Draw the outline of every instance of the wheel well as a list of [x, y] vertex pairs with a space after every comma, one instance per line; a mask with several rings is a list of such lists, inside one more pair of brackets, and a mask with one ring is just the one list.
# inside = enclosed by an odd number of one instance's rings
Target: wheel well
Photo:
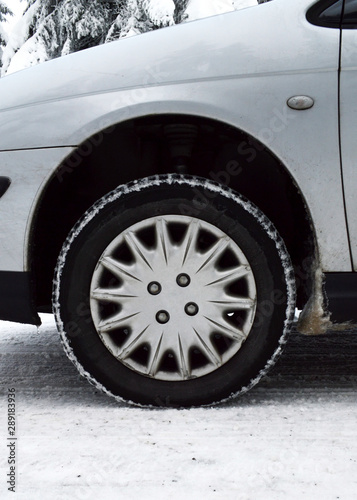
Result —
[[269, 150], [246, 134], [228, 125], [212, 120], [180, 115], [156, 115], [126, 122], [99, 133], [85, 142], [58, 168], [45, 188], [37, 205], [31, 232], [29, 260], [36, 293], [36, 302], [39, 311], [46, 311], [50, 309], [53, 273], [61, 247], [73, 225], [95, 201], [119, 185], [133, 180], [152, 175], [172, 172], [186, 173], [210, 179], [236, 190], [258, 206], [275, 225], [284, 240], [295, 267], [298, 289], [298, 302], [301, 308], [310, 295], [312, 283], [311, 270], [316, 252], [315, 239], [310, 217], [302, 196], [286, 169]]

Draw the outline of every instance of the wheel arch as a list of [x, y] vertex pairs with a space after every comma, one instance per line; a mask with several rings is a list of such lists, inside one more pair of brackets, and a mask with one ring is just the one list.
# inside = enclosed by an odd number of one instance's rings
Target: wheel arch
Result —
[[[119, 185], [140, 178], [156, 174], [181, 172], [208, 178], [236, 190], [258, 206], [275, 225], [284, 240], [294, 265], [298, 292], [298, 305], [302, 308], [313, 291], [314, 269], [318, 254], [315, 232], [309, 209], [301, 191], [287, 168], [266, 146], [243, 131], [224, 122], [194, 115], [176, 114], [161, 114], [129, 119], [96, 132], [80, 144], [74, 151], [57, 169], [44, 187], [36, 205], [29, 234], [28, 264], [35, 287], [37, 308], [41, 311], [49, 310], [53, 275], [57, 257], [69, 231], [85, 211], [99, 198]], [[183, 150], [177, 142], [181, 138], [185, 144]]]

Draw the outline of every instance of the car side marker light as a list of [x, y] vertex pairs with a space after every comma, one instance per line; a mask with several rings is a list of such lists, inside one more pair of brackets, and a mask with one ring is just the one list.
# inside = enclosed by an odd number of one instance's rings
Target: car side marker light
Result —
[[288, 105], [291, 109], [300, 110], [306, 110], [312, 108], [314, 104], [314, 99], [308, 96], [298, 95], [299, 96], [294, 96], [288, 99], [287, 103]]

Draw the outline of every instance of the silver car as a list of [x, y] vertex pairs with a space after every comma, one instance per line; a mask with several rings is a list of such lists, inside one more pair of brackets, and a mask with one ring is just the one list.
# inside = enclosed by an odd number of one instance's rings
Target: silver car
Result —
[[356, 126], [357, 108], [357, 1], [274, 0], [250, 8], [154, 32], [87, 50], [5, 77], [0, 83], [0, 319], [40, 325], [39, 312], [54, 312], [64, 348], [83, 376], [111, 396], [139, 404], [165, 406], [208, 405], [243, 393], [256, 384], [280, 354], [294, 319], [296, 307], [302, 310], [297, 328], [304, 334], [323, 334], [333, 321], [357, 320], [357, 176], [354, 168], [357, 156]]

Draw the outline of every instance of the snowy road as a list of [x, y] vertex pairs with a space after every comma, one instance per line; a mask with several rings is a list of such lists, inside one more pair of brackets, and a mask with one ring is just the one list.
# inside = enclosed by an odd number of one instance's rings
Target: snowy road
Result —
[[11, 498], [11, 493], [7, 492], [8, 455], [7, 440], [7, 388], [16, 388], [17, 443], [16, 448], [16, 499], [180, 499], [289, 500], [293, 499], [354, 500], [357, 494], [357, 331], [331, 333], [325, 337], [311, 338], [292, 335], [288, 348], [269, 378], [239, 400], [216, 408], [181, 410], [162, 409], [150, 410], [120, 405], [99, 393], [85, 381], [79, 380], [76, 370], [63, 354], [52, 317], [45, 314], [39, 333], [32, 327], [0, 322], [0, 373], [2, 393], [0, 462], [1, 466], [0, 498]]

